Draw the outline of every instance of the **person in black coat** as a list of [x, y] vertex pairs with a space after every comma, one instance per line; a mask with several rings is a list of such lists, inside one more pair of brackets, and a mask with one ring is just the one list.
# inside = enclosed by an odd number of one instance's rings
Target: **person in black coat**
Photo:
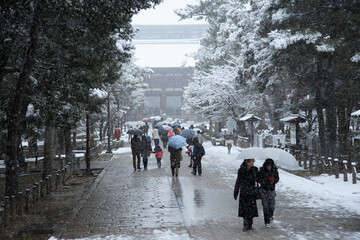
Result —
[[170, 158], [171, 168], [172, 176], [176, 175], [177, 178], [179, 174], [180, 163], [182, 159], [182, 148], [176, 149], [170, 146], [168, 146], [168, 150], [170, 154]]
[[163, 143], [163, 148], [165, 149], [167, 147], [168, 141], [168, 135], [167, 131], [162, 131], [160, 134], [161, 139]]
[[143, 161], [144, 169], [147, 169], [148, 159], [148, 155], [149, 157], [151, 150], [152, 152], [152, 148], [150, 143], [145, 135], [143, 135], [142, 138], [141, 143], [142, 145], [142, 149], [141, 154], [143, 158]]
[[[139, 169], [141, 169], [140, 164], [140, 155], [142, 151], [142, 145], [140, 140], [137, 135], [136, 136], [135, 134], [131, 140], [131, 147], [133, 159], [133, 164], [134, 170]], [[137, 164], [136, 161], [136, 157], [137, 159]]]
[[263, 208], [264, 217], [265, 225], [266, 227], [270, 227], [270, 223], [273, 219], [273, 217], [275, 206], [275, 196], [276, 198], [275, 186], [279, 181], [279, 176], [277, 168], [275, 165], [274, 161], [271, 159], [266, 159], [266, 160], [263, 165], [260, 169], [258, 175], [258, 180], [261, 186], [261, 193], [262, 191], [261, 197]]
[[239, 169], [234, 191], [234, 198], [236, 201], [240, 191], [239, 207], [238, 216], [243, 217], [244, 221], [244, 227], [243, 231], [247, 231], [252, 229], [253, 219], [254, 217], [258, 217], [258, 212], [257, 208], [255, 187], [257, 172], [258, 174], [258, 168], [254, 166], [254, 159], [245, 159], [241, 165]]
[[194, 144], [193, 151], [193, 169], [192, 174], [196, 176], [197, 170], [200, 177], [202, 173], [202, 171], [201, 162], [202, 158], [205, 154], [205, 152], [204, 148], [201, 143], [200, 144], [197, 137], [194, 137], [193, 140]]

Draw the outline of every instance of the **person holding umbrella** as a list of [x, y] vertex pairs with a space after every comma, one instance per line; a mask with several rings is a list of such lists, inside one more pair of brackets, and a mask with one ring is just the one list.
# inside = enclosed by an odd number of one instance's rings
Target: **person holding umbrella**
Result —
[[182, 159], [182, 147], [186, 146], [186, 140], [184, 137], [177, 135], [178, 136], [171, 137], [169, 140], [168, 146], [168, 150], [170, 153], [170, 159], [172, 175], [173, 177], [174, 175], [178, 176], [179, 174], [180, 163]]
[[179, 174], [180, 163], [182, 159], [182, 148], [176, 149], [172, 147], [169, 144], [168, 149], [168, 150], [170, 154], [170, 160], [172, 176], [176, 175], [177, 178]]
[[[140, 164], [140, 154], [142, 150], [142, 147], [140, 139], [139, 140], [138, 135], [134, 135], [132, 139], [131, 140], [131, 147], [133, 159], [133, 163], [134, 171], [137, 169], [139, 170], [141, 169]], [[137, 157], [137, 161], [136, 163], [136, 159]]]
[[269, 158], [268, 158], [260, 169], [258, 175], [258, 179], [261, 186], [262, 192], [261, 197], [263, 208], [264, 217], [265, 225], [268, 229], [270, 226], [270, 222], [273, 221], [273, 216], [275, 208], [275, 196], [276, 198], [275, 186], [279, 181], [279, 175], [278, 170], [273, 160]]

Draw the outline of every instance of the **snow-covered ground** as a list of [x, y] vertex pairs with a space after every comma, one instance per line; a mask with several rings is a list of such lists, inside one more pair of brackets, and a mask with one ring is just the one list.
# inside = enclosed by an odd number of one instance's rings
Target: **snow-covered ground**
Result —
[[[356, 184], [352, 184], [351, 181], [343, 183], [342, 176], [338, 180], [333, 176], [322, 175], [318, 177], [314, 177], [310, 179], [303, 178], [280, 169], [279, 168], [280, 181], [277, 186], [278, 191], [287, 196], [293, 200], [292, 204], [299, 206], [310, 207], [314, 207], [336, 211], [340, 208], [360, 215], [360, 183]], [[213, 146], [210, 142], [206, 142], [204, 145], [206, 152], [203, 163], [206, 167], [206, 164], [216, 165], [217, 169], [221, 174], [223, 178], [230, 187], [233, 187], [236, 179], [238, 169], [242, 162], [238, 157], [239, 153], [243, 150], [238, 147], [233, 146], [231, 154], [228, 154], [226, 147], [218, 146]], [[255, 164], [257, 167], [261, 167], [264, 161], [256, 159]], [[298, 198], [294, 197], [295, 195], [302, 196]]]
[[119, 149], [113, 151], [113, 154], [117, 155], [118, 154], [131, 153], [131, 148], [129, 147], [125, 147], [121, 148], [117, 148]]

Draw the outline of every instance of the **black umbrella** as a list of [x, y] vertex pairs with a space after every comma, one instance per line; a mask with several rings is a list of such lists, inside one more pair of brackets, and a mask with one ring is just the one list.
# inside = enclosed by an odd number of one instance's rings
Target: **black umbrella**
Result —
[[138, 129], [132, 129], [134, 130], [129, 130], [127, 133], [127, 134], [132, 135], [136, 135], [140, 136], [143, 135], [143, 131], [142, 131]]
[[180, 128], [181, 130], [181, 125], [179, 124], [173, 124], [172, 127], [173, 129]]
[[152, 127], [158, 129], [160, 135], [161, 134], [162, 134], [166, 132], [164, 128], [160, 125], [154, 125], [154, 127]]
[[194, 128], [197, 128], [201, 130], [203, 134], [205, 131], [205, 127], [201, 126], [197, 126]]

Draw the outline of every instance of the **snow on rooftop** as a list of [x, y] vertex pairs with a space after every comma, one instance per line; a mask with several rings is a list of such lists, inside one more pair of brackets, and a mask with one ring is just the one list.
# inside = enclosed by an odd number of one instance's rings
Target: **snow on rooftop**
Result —
[[256, 119], [254, 120], [259, 120], [260, 122], [261, 118], [258, 117], [253, 114], [247, 114], [247, 115], [241, 118], [240, 117], [240, 121], [246, 121], [252, 118]]
[[302, 121], [306, 121], [306, 119], [298, 114], [291, 114], [290, 116], [282, 118], [283, 119], [279, 119], [281, 120], [279, 121], [288, 122], [298, 119]]

